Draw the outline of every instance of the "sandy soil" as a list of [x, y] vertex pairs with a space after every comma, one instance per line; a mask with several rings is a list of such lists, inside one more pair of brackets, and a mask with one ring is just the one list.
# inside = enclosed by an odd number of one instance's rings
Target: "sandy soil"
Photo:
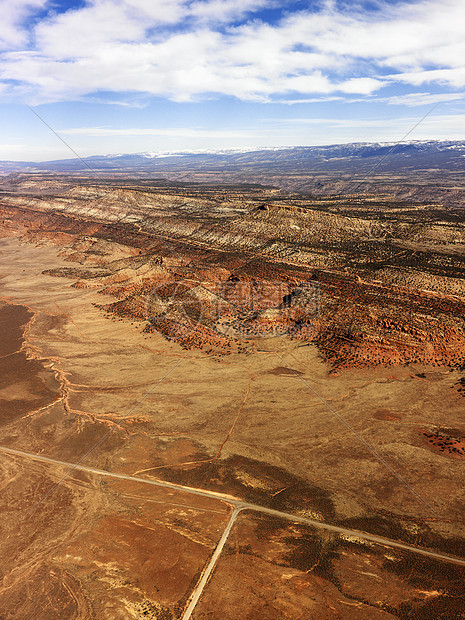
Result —
[[[184, 350], [156, 333], [143, 333], [143, 323], [107, 318], [97, 306], [110, 299], [91, 289], [71, 287], [76, 278], [55, 278], [42, 271], [68, 266], [51, 244], [39, 247], [4, 238], [0, 245], [0, 318], [5, 315], [5, 354], [22, 360], [1, 390], [7, 390], [1, 412], [0, 445], [61, 460], [217, 492], [277, 510], [383, 536], [465, 558], [464, 523], [463, 461], [449, 451], [439, 450], [428, 434], [459, 438], [465, 436], [462, 395], [456, 387], [462, 374], [448, 369], [419, 366], [350, 370], [334, 375], [313, 346], [303, 346], [284, 337], [263, 339], [257, 352], [222, 357]], [[4, 533], [2, 537], [3, 588], [0, 592], [7, 618], [179, 618], [228, 520], [229, 506], [216, 498], [195, 500], [182, 493], [162, 491], [133, 482], [115, 482], [1, 453]], [[433, 617], [460, 617], [456, 601], [459, 594], [442, 575], [435, 587], [427, 571], [413, 564], [409, 573], [385, 567], [411, 562], [389, 551], [396, 560], [386, 560], [387, 550], [335, 543], [330, 572], [314, 572], [318, 535], [285, 525], [262, 535], [255, 516], [242, 515], [228, 545], [242, 545], [245, 550], [233, 559], [228, 546], [192, 617], [215, 618]], [[375, 576], [376, 588], [360, 577], [364, 563]], [[241, 592], [228, 585], [241, 579]], [[303, 539], [304, 550], [294, 551]]]

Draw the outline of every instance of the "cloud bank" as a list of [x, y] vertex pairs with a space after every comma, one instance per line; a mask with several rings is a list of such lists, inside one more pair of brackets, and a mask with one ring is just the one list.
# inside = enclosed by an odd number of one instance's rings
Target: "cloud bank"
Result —
[[[296, 101], [311, 97], [370, 97], [387, 85], [460, 89], [465, 87], [465, 41], [463, 34], [465, 7], [463, 0], [425, 0], [393, 3], [378, 1], [370, 11], [354, 3], [347, 5], [322, 0], [310, 10], [292, 10], [293, 3], [271, 0], [90, 0], [81, 8], [57, 11], [55, 3], [44, 0], [0, 0], [3, 18], [0, 28], [0, 79], [4, 96], [34, 103], [75, 100], [100, 93], [131, 93], [137, 97], [161, 97], [180, 102], [227, 95], [251, 102]], [[413, 98], [406, 105], [422, 100]]]

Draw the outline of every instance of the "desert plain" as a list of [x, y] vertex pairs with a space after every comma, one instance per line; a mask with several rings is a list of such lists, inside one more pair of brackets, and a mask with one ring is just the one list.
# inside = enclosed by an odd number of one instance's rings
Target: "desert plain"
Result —
[[134, 186], [116, 176], [102, 183], [71, 176], [39, 173], [6, 180], [1, 198], [0, 285], [1, 365], [0, 416], [2, 618], [141, 618], [182, 619], [462, 618], [464, 614], [465, 526], [464, 316], [465, 292], [463, 257], [465, 230], [460, 213], [439, 203], [400, 202], [385, 194], [317, 199], [262, 186], [208, 188], [195, 183]]

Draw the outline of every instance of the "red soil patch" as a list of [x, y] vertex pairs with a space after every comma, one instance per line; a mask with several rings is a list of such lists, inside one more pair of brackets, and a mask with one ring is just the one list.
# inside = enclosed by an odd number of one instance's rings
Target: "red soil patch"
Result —
[[389, 409], [377, 409], [373, 415], [373, 417], [379, 420], [392, 421], [396, 421], [401, 419], [402, 417], [401, 415], [394, 413]]

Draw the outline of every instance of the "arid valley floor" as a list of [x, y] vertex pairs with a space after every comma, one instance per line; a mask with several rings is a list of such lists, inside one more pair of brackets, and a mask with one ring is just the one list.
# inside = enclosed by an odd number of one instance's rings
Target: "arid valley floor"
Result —
[[277, 187], [129, 180], [116, 175], [97, 179], [89, 175], [34, 172], [0, 178], [0, 364], [1, 567], [0, 618], [74, 619], [187, 618], [216, 620], [465, 618], [465, 414], [465, 225], [459, 205], [396, 198], [387, 192], [313, 197]]

